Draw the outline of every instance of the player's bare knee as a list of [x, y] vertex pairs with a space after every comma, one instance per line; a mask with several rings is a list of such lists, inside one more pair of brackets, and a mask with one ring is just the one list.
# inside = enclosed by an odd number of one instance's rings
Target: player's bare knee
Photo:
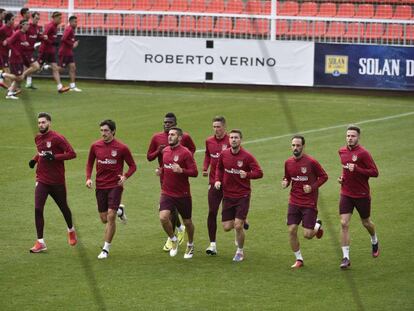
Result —
[[304, 238], [308, 239], [312, 239], [314, 235], [312, 231], [304, 231]]
[[227, 232], [232, 230], [233, 228], [234, 230], [234, 226], [232, 222], [228, 223], [224, 223], [222, 224], [223, 226], [224, 231], [226, 231]]
[[240, 231], [243, 230], [243, 224], [244, 226], [243, 222], [236, 221], [234, 224], [234, 228], [236, 231]]
[[348, 229], [347, 228], [349, 227], [349, 220], [345, 219], [341, 219], [341, 224], [342, 228]]
[[182, 219], [184, 224], [186, 227], [190, 227], [193, 226], [192, 219]]
[[364, 218], [366, 219], [361, 219], [362, 224], [363, 226], [368, 228], [372, 227], [373, 223], [371, 222], [370, 218]]

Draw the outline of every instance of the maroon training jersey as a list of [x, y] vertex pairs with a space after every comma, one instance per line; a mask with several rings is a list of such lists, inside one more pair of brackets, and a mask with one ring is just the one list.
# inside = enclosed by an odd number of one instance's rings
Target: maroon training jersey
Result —
[[[147, 153], [147, 157], [148, 161], [152, 161], [158, 158], [159, 166], [162, 167], [162, 163], [163, 154], [160, 152], [158, 152], [158, 147], [162, 145], [168, 146], [168, 132], [161, 132], [154, 134], [151, 140]], [[186, 133], [183, 133], [182, 140], [181, 139], [180, 145], [181, 145], [187, 148], [193, 154], [195, 153], [196, 149], [195, 145], [193, 141], [190, 136]]]
[[96, 158], [96, 189], [106, 189], [113, 188], [118, 186], [119, 178], [123, 173], [124, 162], [126, 162], [129, 167], [128, 171], [124, 174], [128, 179], [136, 170], [136, 165], [128, 146], [113, 138], [112, 142], [106, 143], [102, 140], [98, 140], [91, 145], [86, 168], [86, 178], [90, 179], [92, 174], [93, 166]]
[[[319, 187], [323, 185], [328, 180], [328, 176], [320, 164], [315, 159], [308, 155], [304, 154], [301, 158], [297, 159], [292, 157], [285, 161], [285, 173], [284, 177], [291, 185], [291, 189], [289, 201], [289, 204], [301, 207], [306, 207], [317, 208], [318, 192]], [[303, 185], [310, 185], [313, 190], [309, 193], [305, 193], [303, 189]]]
[[59, 49], [58, 54], [64, 56], [73, 56], [73, 46], [76, 40], [75, 39], [75, 35], [74, 30], [69, 24], [65, 29], [63, 35], [62, 34], [61, 44]]
[[24, 33], [20, 30], [16, 30], [13, 34], [12, 36], [7, 39], [7, 45], [10, 47], [11, 51], [10, 59], [10, 63], [23, 63], [23, 59], [22, 56], [26, 50], [26, 46], [23, 45], [24, 42], [27, 42], [26, 33]]
[[31, 23], [26, 33], [27, 40], [30, 46], [26, 47], [26, 54], [31, 55], [32, 55], [35, 49], [34, 46], [36, 42], [42, 41], [43, 37], [43, 36], [41, 33], [40, 28], [38, 25]]
[[39, 52], [46, 53], [55, 53], [55, 44], [57, 37], [57, 26], [52, 20], [51, 22], [45, 25], [45, 27], [43, 35], [47, 35], [48, 39], [43, 41], [39, 49]]
[[6, 25], [1, 26], [0, 29], [0, 51], [1, 55], [7, 55], [8, 57], [9, 51], [9, 46], [3, 46], [3, 42], [13, 34], [14, 30], [14, 29], [13, 25], [9, 26], [5, 24]]
[[[189, 177], [197, 177], [198, 173], [197, 167], [192, 153], [185, 147], [180, 144], [172, 149], [169, 145], [164, 149], [162, 162], [163, 161], [162, 171], [163, 177], [163, 181], [161, 189], [161, 193], [172, 197], [191, 197], [189, 179]], [[172, 164], [176, 163], [183, 169], [183, 173], [174, 173], [172, 169]]]
[[203, 171], [207, 171], [208, 167], [210, 166], [209, 178], [209, 182], [212, 186], [215, 182], [216, 168], [218, 161], [220, 155], [222, 151], [228, 148], [229, 144], [229, 137], [226, 133], [223, 138], [219, 139], [214, 135], [206, 139], [205, 146], [206, 144], [205, 155], [203, 165]]
[[[370, 197], [370, 190], [368, 181], [369, 177], [377, 177], [379, 173], [375, 163], [372, 158], [369, 152], [361, 146], [359, 145], [351, 149], [346, 146], [342, 147], [338, 151], [343, 169], [342, 174], [343, 181], [341, 188], [341, 194], [354, 198], [361, 198]], [[351, 163], [355, 164], [355, 170], [351, 173], [347, 167]]]
[[[64, 160], [68, 160], [76, 158], [76, 154], [72, 147], [64, 136], [54, 131], [49, 131], [44, 134], [39, 134], [35, 137], [35, 141], [38, 153], [33, 159], [37, 161], [36, 180], [45, 184], [52, 185], [58, 185], [65, 184], [65, 175]], [[55, 156], [55, 160], [50, 161], [41, 157], [46, 153], [51, 153]]]
[[[242, 148], [240, 150], [237, 154], [233, 154], [231, 148], [221, 151], [216, 170], [216, 181], [220, 181], [222, 183], [223, 195], [228, 198], [239, 198], [248, 196], [251, 192], [250, 181], [252, 179], [258, 179], [263, 177], [263, 173], [262, 170], [254, 156]], [[247, 177], [242, 179], [240, 176], [240, 170], [247, 172]]]

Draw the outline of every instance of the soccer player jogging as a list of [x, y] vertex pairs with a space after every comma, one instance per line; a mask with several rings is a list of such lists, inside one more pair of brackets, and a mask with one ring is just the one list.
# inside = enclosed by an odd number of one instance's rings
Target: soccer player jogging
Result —
[[57, 84], [57, 89], [59, 93], [63, 93], [69, 91], [70, 87], [64, 87], [61, 82], [60, 75], [60, 70], [61, 68], [57, 65], [55, 56], [57, 43], [57, 33], [58, 27], [61, 23], [62, 19], [62, 14], [59, 12], [54, 12], [52, 15], [52, 19], [49, 23], [45, 25], [43, 35], [48, 38], [41, 43], [39, 50], [39, 54], [38, 61], [40, 65], [50, 64], [52, 68], [53, 76]]
[[[10, 49], [5, 42], [7, 38], [13, 35], [14, 29], [14, 22], [15, 16], [9, 12], [4, 15], [4, 24], [0, 28], [0, 66], [3, 71], [8, 74], [10, 73], [9, 66], [9, 51]], [[0, 86], [6, 89], [9, 87], [4, 83], [4, 78], [8, 78], [8, 76], [0, 75]]]
[[179, 242], [174, 233], [174, 228], [171, 219], [171, 215], [172, 211], [177, 210], [181, 216], [185, 225], [188, 238], [187, 247], [184, 256], [185, 260], [193, 257], [194, 251], [193, 239], [194, 235], [194, 226], [192, 222], [192, 200], [190, 190], [189, 177], [198, 177], [198, 172], [197, 167], [192, 153], [185, 147], [181, 145], [183, 134], [182, 129], [173, 126], [169, 131], [168, 136], [168, 146], [164, 148], [162, 162], [163, 166], [156, 172], [158, 176], [163, 176], [161, 188], [161, 194], [159, 206], [159, 216], [162, 227], [170, 239], [172, 244], [169, 253], [171, 257], [177, 256]]
[[[166, 146], [168, 146], [168, 136], [169, 130], [173, 127], [177, 126], [177, 119], [174, 113], [171, 112], [166, 114], [163, 121], [163, 126], [164, 128], [163, 132], [156, 133], [152, 136], [149, 147], [147, 153], [147, 161], [153, 161], [158, 158], [159, 168], [155, 169], [158, 170], [163, 167], [163, 151]], [[173, 210], [171, 213], [174, 231], [177, 227], [177, 236], [180, 244], [182, 243], [184, 238], [185, 232], [185, 226], [181, 224], [181, 223], [176, 210]], [[195, 144], [191, 138], [187, 133], [183, 133], [180, 144], [185, 147], [188, 148], [191, 153], [194, 154], [196, 150]], [[172, 246], [171, 240], [168, 238], [163, 247], [163, 251], [169, 251]], [[163, 176], [164, 175], [160, 174], [160, 182], [162, 187], [163, 180]]]
[[232, 129], [229, 134], [229, 141], [231, 148], [222, 151], [219, 158], [216, 170], [215, 188], [218, 190], [222, 187], [223, 191], [222, 224], [225, 231], [229, 231], [235, 228], [236, 234], [237, 249], [233, 261], [239, 262], [244, 260], [244, 250], [243, 250], [245, 239], [244, 224], [249, 210], [251, 190], [250, 179], [258, 179], [263, 177], [263, 172], [254, 156], [241, 147], [242, 133], [239, 129]]
[[[205, 155], [203, 165], [203, 177], [209, 177], [208, 198], [208, 203], [209, 209], [207, 221], [207, 225], [210, 243], [205, 252], [209, 255], [216, 255], [217, 253], [216, 239], [217, 225], [217, 217], [219, 208], [223, 198], [223, 193], [222, 189], [216, 189], [214, 186], [216, 174], [216, 168], [220, 154], [224, 150], [228, 148], [229, 144], [229, 138], [226, 132], [226, 119], [222, 116], [216, 116], [213, 120], [213, 127], [214, 135], [207, 138], [205, 144]], [[209, 167], [210, 171], [208, 172]]]
[[341, 224], [341, 240], [343, 256], [340, 266], [341, 269], [347, 269], [351, 265], [349, 252], [350, 250], [350, 239], [349, 228], [351, 217], [355, 207], [358, 211], [362, 224], [367, 230], [371, 236], [372, 252], [372, 256], [375, 258], [379, 256], [379, 246], [374, 223], [370, 220], [371, 208], [371, 204], [370, 189], [368, 181], [370, 177], [378, 177], [379, 173], [375, 163], [370, 153], [363, 147], [359, 144], [359, 140], [361, 131], [359, 127], [352, 125], [347, 128], [346, 135], [346, 145], [338, 150], [342, 167], [342, 175], [337, 179], [341, 186], [339, 209]]
[[51, 117], [48, 113], [42, 112], [38, 114], [38, 125], [39, 133], [35, 138], [37, 153], [35, 157], [29, 161], [29, 167], [33, 169], [37, 163], [36, 174], [35, 201], [35, 222], [37, 234], [37, 239], [34, 246], [30, 250], [31, 253], [38, 253], [48, 250], [44, 238], [44, 219], [43, 214], [44, 208], [48, 195], [52, 197], [61, 211], [67, 224], [68, 238], [69, 245], [76, 245], [77, 241], [76, 233], [73, 224], [71, 211], [67, 202], [67, 196], [65, 182], [65, 174], [64, 161], [76, 158], [76, 154], [72, 147], [63, 135], [51, 130]]
[[285, 173], [282, 182], [282, 188], [286, 188], [291, 185], [287, 217], [287, 222], [289, 233], [289, 239], [291, 248], [295, 255], [296, 259], [295, 263], [290, 267], [295, 268], [301, 268], [304, 264], [297, 233], [298, 227], [301, 222], [304, 229], [304, 238], [311, 239], [315, 236], [319, 239], [323, 236], [322, 221], [317, 219], [318, 209], [317, 211], [318, 189], [328, 180], [328, 176], [320, 164], [312, 157], [304, 153], [305, 141], [304, 136], [296, 135], [291, 140], [292, 157], [285, 161]]
[[[116, 229], [116, 215], [125, 225], [126, 221], [125, 209], [120, 207], [121, 198], [123, 190], [123, 186], [126, 181], [136, 170], [136, 165], [128, 146], [114, 138], [116, 130], [116, 125], [114, 121], [110, 120], [105, 120], [100, 123], [100, 131], [102, 139], [95, 142], [91, 145], [86, 168], [86, 186], [91, 189], [93, 185], [91, 177], [95, 159], [96, 161], [96, 188], [95, 192], [97, 201], [98, 210], [102, 223], [106, 224], [105, 233], [105, 241], [102, 250], [98, 256], [98, 259], [106, 259], [109, 255], [110, 248]], [[123, 172], [124, 162], [129, 166], [127, 173]]]
[[70, 90], [72, 91], [81, 92], [82, 90], [76, 87], [76, 82], [75, 84], [76, 76], [76, 65], [74, 59], [73, 49], [77, 47], [80, 41], [75, 39], [75, 31], [77, 27], [77, 17], [72, 15], [69, 19], [69, 23], [66, 27], [62, 36], [61, 40], [61, 44], [58, 53], [59, 61], [59, 65], [62, 70], [68, 68], [70, 79]]

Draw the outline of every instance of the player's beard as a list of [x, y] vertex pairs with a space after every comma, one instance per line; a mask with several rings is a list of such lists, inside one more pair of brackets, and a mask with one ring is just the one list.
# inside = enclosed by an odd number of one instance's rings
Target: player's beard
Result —
[[43, 134], [47, 132], [48, 132], [49, 128], [49, 126], [44, 127], [46, 128], [39, 128], [39, 132], [42, 134]]
[[296, 149], [293, 151], [293, 153], [295, 157], [299, 157], [302, 153], [303, 152]]

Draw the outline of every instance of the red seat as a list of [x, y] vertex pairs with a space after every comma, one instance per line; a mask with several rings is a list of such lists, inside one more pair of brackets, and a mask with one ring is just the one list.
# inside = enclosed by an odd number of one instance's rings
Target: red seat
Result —
[[262, 10], [263, 14], [268, 15], [270, 15], [271, 11], [271, 1], [264, 1], [263, 12]]
[[96, 7], [96, 9], [103, 9], [101, 10], [110, 9], [114, 9], [115, 5], [114, 0], [98, 0]]
[[150, 0], [137, 0], [134, 5], [133, 8], [133, 10], [141, 10], [143, 11], [150, 10], [152, 4]]
[[145, 31], [154, 31], [158, 29], [159, 20], [158, 16], [154, 15], [146, 15], [148, 16], [144, 16], [141, 21], [141, 26], [137, 25], [141, 28], [138, 29]]
[[382, 37], [388, 40], [402, 39], [403, 37], [403, 25], [399, 24], [388, 24], [384, 35]]
[[122, 10], [129, 10], [133, 9], [135, 1], [133, 0], [118, 0], [117, 5], [116, 3], [115, 9]]
[[317, 4], [313, 2], [303, 2], [301, 6], [298, 15], [301, 16], [316, 16], [318, 9]]
[[186, 0], [175, 0], [171, 3], [170, 10], [171, 11], [184, 12], [188, 10], [188, 1]]
[[365, 32], [364, 37], [370, 39], [379, 39], [383, 36], [384, 32], [384, 25], [379, 23], [371, 23], [367, 25]]
[[188, 11], [191, 12], [204, 12], [206, 9], [206, 5], [205, 0], [189, 0], [191, 1], [188, 7]]
[[405, 32], [405, 39], [410, 41], [414, 41], [414, 25], [412, 24], [410, 25], [406, 25]]
[[317, 16], [328, 17], [332, 17], [336, 16], [336, 10], [337, 12], [336, 4], [334, 3], [327, 2], [326, 4], [325, 2], [321, 4]]
[[339, 17], [349, 18], [354, 17], [355, 13], [355, 8], [354, 4], [350, 3], [343, 3], [339, 5], [339, 7], [336, 16]]
[[123, 28], [127, 30], [141, 29], [140, 28], [140, 16], [136, 15], [125, 15], [124, 18]]
[[228, 1], [224, 11], [226, 13], [234, 13], [239, 14], [244, 10], [244, 6], [242, 0], [230, 0]]
[[212, 17], [208, 17], [204, 16], [206, 17], [200, 17], [196, 24], [196, 31], [199, 33], [211, 33], [213, 30], [214, 25]]
[[298, 21], [296, 20], [292, 22], [292, 23], [288, 34], [294, 36], [305, 36], [307, 32], [307, 26], [308, 26], [306, 21]]
[[397, 6], [396, 6], [393, 17], [393, 19], [411, 19], [412, 17], [412, 10], [411, 6], [405, 5], [399, 5]]
[[168, 32], [178, 32], [178, 25], [176, 16], [163, 16], [158, 29], [159, 31]]
[[216, 22], [213, 31], [215, 33], [220, 33], [227, 34], [231, 32], [232, 30], [232, 22], [231, 18], [225, 17], [221, 18], [219, 17]]
[[[43, 7], [60, 8], [67, 8], [68, 6], [68, 1], [56, 0], [48, 0], [44, 1]], [[29, 6], [31, 5], [27, 4], [28, 7], [31, 7]]]
[[371, 4], [360, 4], [362, 5], [358, 5], [355, 15], [356, 18], [372, 18], [374, 15], [374, 6]]
[[168, 0], [154, 0], [154, 1], [150, 9], [152, 11], [168, 11], [170, 6], [170, 4]]
[[195, 19], [193, 16], [183, 16], [180, 18], [179, 25], [180, 25], [179, 28], [181, 32], [188, 32], [186, 33], [194, 32], [196, 28], [196, 24]]
[[320, 37], [324, 36], [327, 30], [326, 22], [322, 21], [315, 21], [310, 24], [307, 29], [307, 36], [316, 37]]
[[95, 13], [91, 13], [87, 18], [85, 27], [86, 26], [88, 28], [104, 28], [105, 24], [104, 14]]
[[222, 0], [212, 0], [206, 5], [206, 9], [205, 12], [214, 13], [222, 13], [224, 10], [224, 1]]
[[79, 1], [75, 1], [75, 8], [80, 9], [92, 9], [96, 8], [97, 4], [97, 1], [95, 0], [77, 0]]
[[287, 20], [277, 20], [276, 23], [276, 35], [280, 36], [284, 36], [284, 35], [288, 34], [289, 30], [289, 28]]
[[77, 21], [77, 26], [80, 27], [84, 27], [86, 24], [86, 22], [88, 14], [86, 13], [76, 13]]
[[28, 0], [26, 3], [25, 7], [44, 7], [44, 0]]
[[236, 19], [235, 22], [234, 29], [233, 27], [232, 33], [237, 34], [247, 34], [251, 32], [251, 22], [249, 19], [245, 18], [239, 18], [241, 19]]
[[393, 9], [391, 5], [378, 5], [375, 13], [374, 18], [381, 19], [391, 19], [393, 15]]
[[265, 36], [269, 34], [269, 20], [267, 19], [254, 19], [252, 23], [251, 32], [250, 34], [254, 35]]
[[244, 13], [248, 14], [257, 15], [262, 14], [262, 1], [260, 0], [256, 1], [252, 0], [248, 0], [246, 4], [244, 9]]
[[362, 38], [364, 34], [364, 25], [361, 23], [351, 23], [347, 25], [347, 29], [343, 37], [347, 39], [353, 39]]
[[106, 20], [105, 27], [109, 29], [121, 29], [122, 25], [122, 16], [119, 14], [108, 14]]
[[281, 2], [277, 7], [278, 15], [292, 16], [296, 16], [297, 15], [299, 11], [299, 7], [298, 2], [291, 1], [287, 1], [285, 2]]
[[328, 26], [327, 33], [326, 31], [325, 37], [330, 38], [339, 38], [344, 36], [345, 32], [345, 23], [343, 22], [331, 22]]

